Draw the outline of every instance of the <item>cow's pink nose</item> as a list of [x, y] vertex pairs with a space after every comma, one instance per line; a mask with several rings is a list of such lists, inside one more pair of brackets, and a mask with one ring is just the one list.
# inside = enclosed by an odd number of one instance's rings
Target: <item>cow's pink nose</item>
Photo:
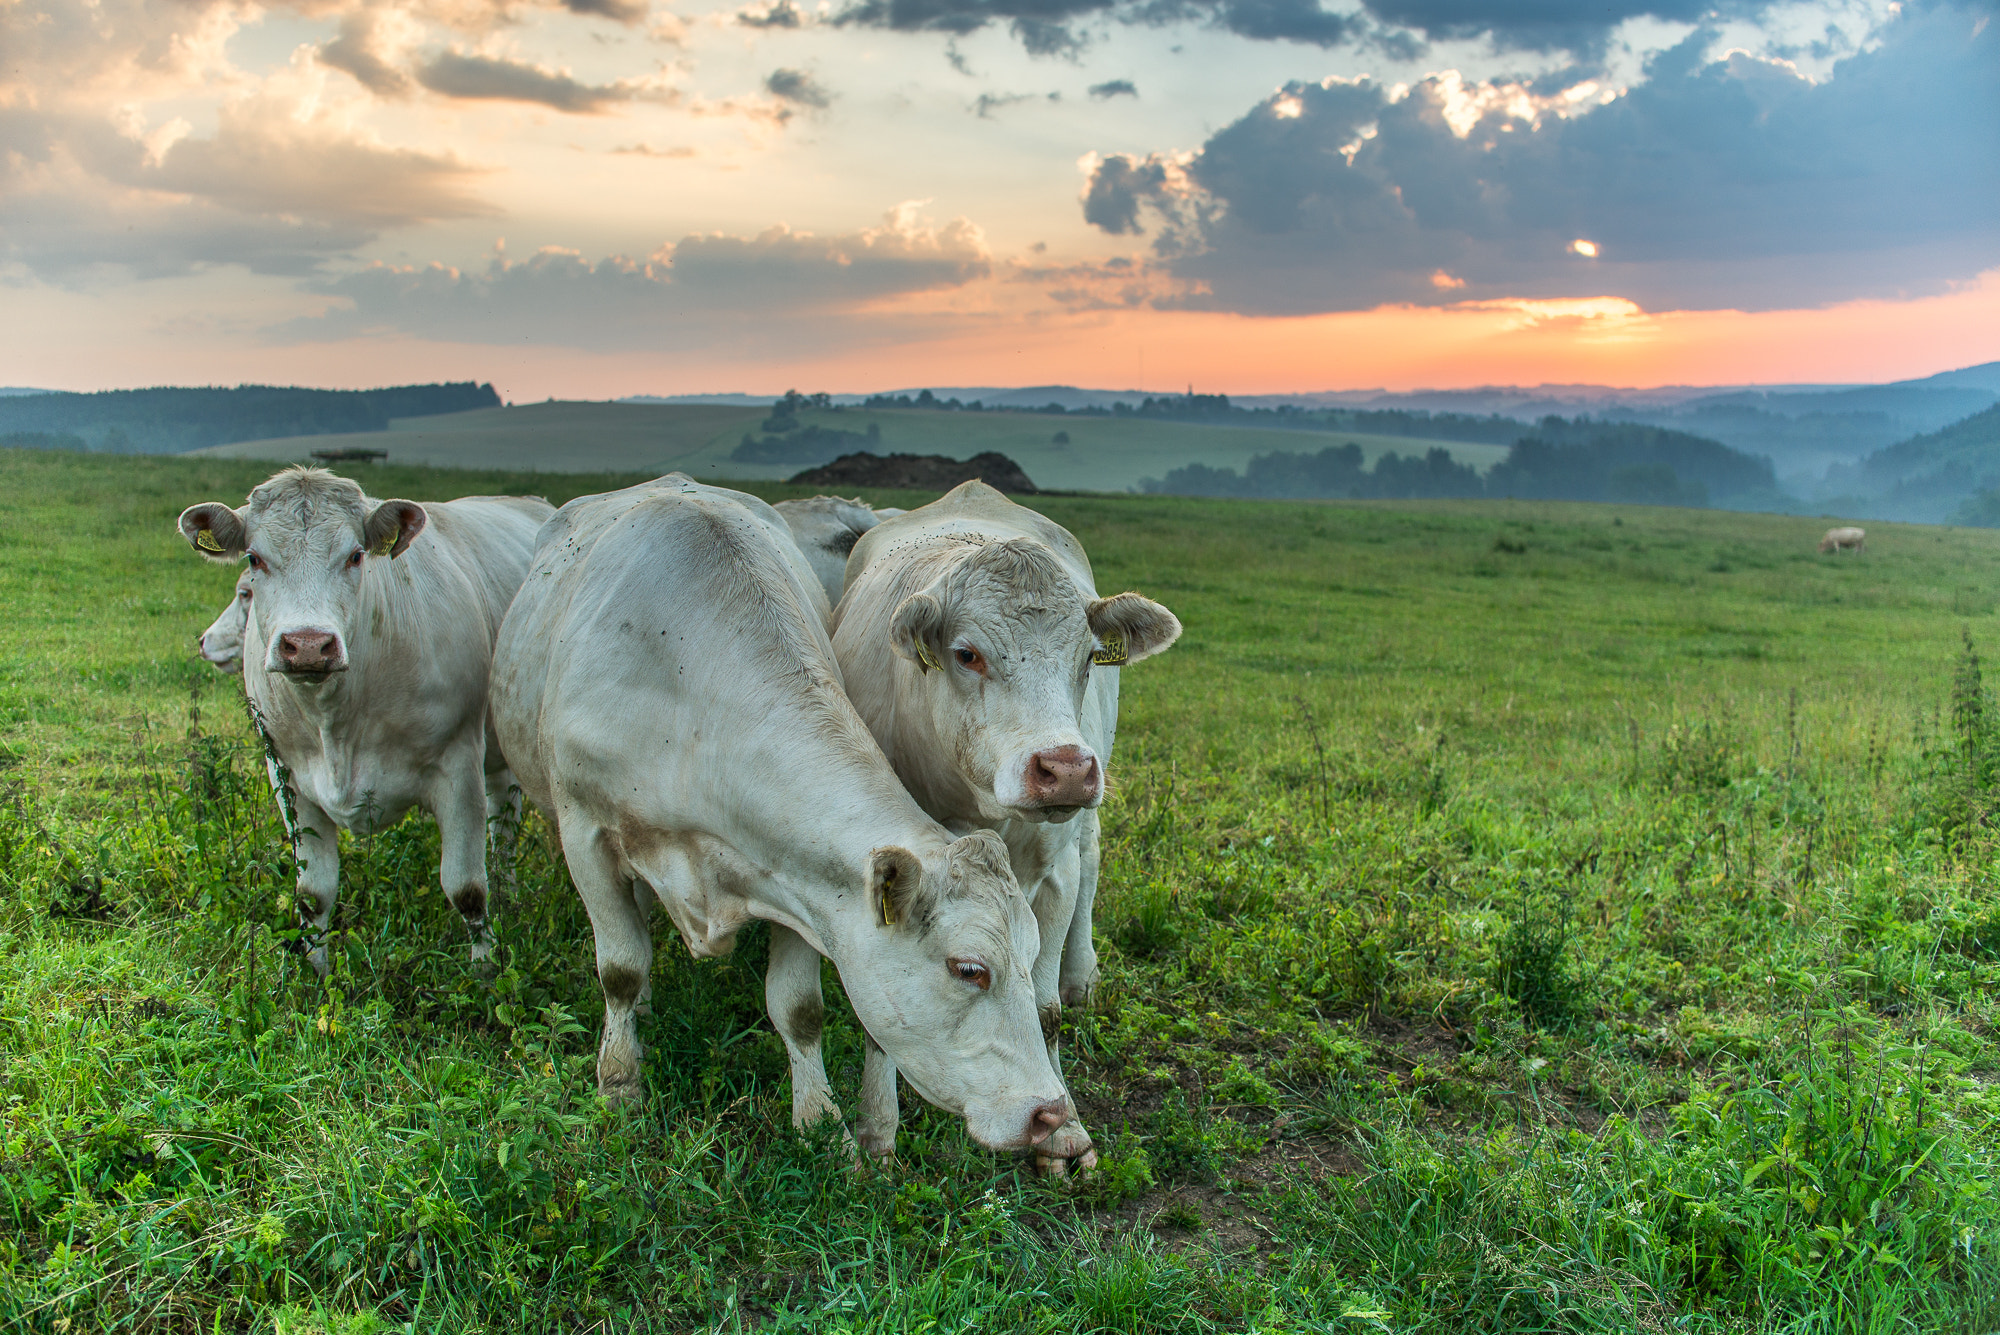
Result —
[[340, 648], [337, 636], [330, 632], [308, 630], [284, 633], [279, 638], [279, 653], [288, 670], [307, 672], [326, 671], [337, 665], [340, 659]]
[[1085, 806], [1097, 801], [1101, 792], [1101, 779], [1096, 756], [1080, 746], [1064, 746], [1035, 753], [1028, 762], [1024, 785], [1033, 804], [1049, 806]]
[[1054, 1099], [1039, 1105], [1030, 1119], [1029, 1138], [1031, 1143], [1038, 1144], [1069, 1121], [1066, 1100]]

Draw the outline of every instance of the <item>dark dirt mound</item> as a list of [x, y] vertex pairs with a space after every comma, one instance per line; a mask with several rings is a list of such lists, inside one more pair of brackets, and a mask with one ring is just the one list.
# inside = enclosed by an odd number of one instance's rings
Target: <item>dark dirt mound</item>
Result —
[[817, 486], [945, 491], [975, 477], [1008, 494], [1035, 494], [1038, 490], [1015, 462], [999, 452], [987, 452], [962, 461], [940, 456], [897, 454], [882, 456], [861, 452], [842, 456], [827, 464], [801, 472], [788, 480], [793, 483]]

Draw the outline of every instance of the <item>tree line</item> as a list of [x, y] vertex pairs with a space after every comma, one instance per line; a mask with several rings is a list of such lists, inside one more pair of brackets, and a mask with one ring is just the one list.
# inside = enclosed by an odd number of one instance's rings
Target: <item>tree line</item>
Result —
[[233, 387], [159, 388], [82, 393], [56, 392], [0, 398], [0, 436], [27, 448], [78, 448], [117, 453], [175, 453], [215, 445], [267, 438], [384, 431], [393, 418], [426, 416], [500, 406], [501, 400], [491, 384], [457, 382], [350, 391], [250, 385]]
[[1253, 457], [1241, 472], [1197, 463], [1172, 470], [1162, 479], [1144, 478], [1140, 489], [1155, 494], [1265, 498], [1351, 498], [1500, 497], [1602, 501], [1659, 505], [1703, 506], [1715, 501], [1772, 501], [1780, 498], [1772, 463], [1704, 438], [1655, 427], [1550, 416], [1513, 442], [1506, 457], [1483, 477], [1473, 466], [1456, 461], [1447, 449], [1437, 446], [1420, 456], [1386, 452], [1369, 468], [1359, 443], [1349, 442], [1313, 453], [1274, 452]]

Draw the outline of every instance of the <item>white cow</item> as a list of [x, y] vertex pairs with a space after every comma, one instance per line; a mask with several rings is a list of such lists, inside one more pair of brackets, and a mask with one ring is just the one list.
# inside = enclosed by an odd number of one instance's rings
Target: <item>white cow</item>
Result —
[[778, 502], [774, 508], [785, 522], [824, 590], [829, 606], [838, 602], [842, 591], [848, 557], [859, 536], [881, 522], [877, 513], [861, 501], [823, 495], [805, 499]]
[[487, 819], [507, 805], [512, 780], [489, 734], [487, 692], [494, 636], [527, 567], [537, 529], [553, 508], [536, 497], [474, 497], [440, 503], [369, 499], [355, 482], [317, 468], [290, 468], [259, 485], [240, 509], [209, 502], [184, 510], [178, 528], [190, 543], [213, 560], [248, 559], [243, 675], [274, 755], [271, 782], [291, 814], [299, 864], [297, 907], [315, 968], [326, 971], [325, 933], [338, 896], [338, 830], [380, 830], [418, 806], [436, 817], [442, 840], [441, 885], [471, 930], [473, 960], [491, 953], [487, 925]]
[[496, 728], [526, 794], [555, 820], [570, 872], [591, 916], [607, 1015], [597, 1064], [600, 1093], [614, 1103], [639, 1097], [641, 1052], [634, 1016], [650, 997], [650, 902], [659, 899], [694, 956], [727, 954], [738, 929], [755, 918], [772, 923], [766, 1004], [792, 1059], [794, 1121], [801, 1126], [836, 1112], [821, 1060], [820, 957], [832, 959], [871, 1044], [891, 1053], [926, 1099], [964, 1118], [972, 1137], [990, 1148], [1021, 1149], [1044, 1140], [1068, 1119], [1063, 1087], [1042, 1045], [1030, 972], [1039, 944], [1035, 919], [1012, 877], [1002, 843], [984, 831], [957, 838], [918, 809], [847, 700], [826, 631], [823, 592], [781, 518], [761, 500], [673, 475], [628, 490], [571, 501], [541, 531], [533, 567], [500, 632], [492, 686]]
[[1865, 530], [1859, 527], [1837, 527], [1827, 531], [1817, 547], [1820, 553], [1852, 551], [1859, 553], [1865, 549]]
[[219, 670], [234, 674], [242, 671], [241, 656], [245, 626], [252, 597], [250, 574], [247, 570], [237, 581], [230, 603], [197, 638], [199, 655]]
[[[1016, 877], [1032, 903], [1042, 939], [1034, 977], [1050, 1061], [1059, 1072], [1060, 1006], [1082, 1002], [1098, 978], [1090, 925], [1098, 871], [1098, 805], [1115, 735], [1119, 667], [1167, 649], [1182, 630], [1171, 611], [1133, 592], [1100, 599], [1082, 546], [1063, 527], [972, 480], [933, 503], [870, 529], [854, 546], [832, 640], [854, 704], [921, 807], [951, 827], [982, 826], [1005, 838]], [[1068, 1120], [1037, 1156], [1042, 1167], [1055, 1171], [1095, 1164], [1090, 1139], [1070, 1103]], [[894, 1071], [872, 1053], [866, 1079], [887, 1119], [864, 1127], [864, 1143], [885, 1154], [894, 1145]]]

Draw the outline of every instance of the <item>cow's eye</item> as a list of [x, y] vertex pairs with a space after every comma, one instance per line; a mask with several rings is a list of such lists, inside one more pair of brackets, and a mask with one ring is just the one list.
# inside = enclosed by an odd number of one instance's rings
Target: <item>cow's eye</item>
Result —
[[976, 987], [983, 992], [989, 990], [991, 983], [991, 975], [988, 966], [978, 959], [969, 957], [953, 957], [947, 961], [949, 968], [957, 978]]
[[253, 550], [246, 554], [249, 568], [254, 571], [261, 571], [265, 569], [265, 563], [262, 557]]
[[365, 554], [363, 549], [357, 547], [350, 555], [347, 562], [348, 568], [357, 568], [361, 566], [363, 562]]
[[238, 595], [239, 599], [246, 602], [250, 600], [252, 596], [252, 591], [248, 588], [241, 589]]
[[954, 650], [957, 661], [969, 671], [983, 673], [986, 669], [986, 663], [982, 655], [975, 649], [965, 646], [960, 646]]

